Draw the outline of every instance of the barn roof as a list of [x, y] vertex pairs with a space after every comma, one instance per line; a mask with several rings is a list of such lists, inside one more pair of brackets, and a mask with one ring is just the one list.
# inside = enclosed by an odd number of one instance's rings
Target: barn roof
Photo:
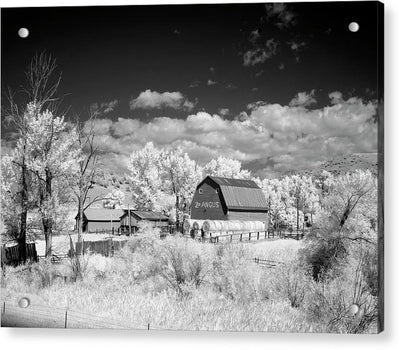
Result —
[[108, 222], [113, 221], [119, 221], [121, 216], [124, 214], [124, 211], [120, 209], [113, 209], [93, 208], [89, 208], [84, 211], [84, 214], [88, 221], [104, 221]]
[[[228, 178], [208, 176], [211, 180], [219, 186], [224, 200], [228, 210], [240, 209], [241, 210], [268, 210], [268, 205], [265, 196], [261, 188], [252, 180], [248, 180]], [[207, 178], [198, 185], [200, 186]]]
[[[163, 214], [156, 212], [150, 211], [130, 210], [131, 212], [132, 213], [140, 218], [140, 219], [145, 220], [150, 220], [154, 221], [161, 220], [169, 220], [169, 217]], [[127, 210], [126, 210], [123, 216], [126, 216], [128, 212]]]

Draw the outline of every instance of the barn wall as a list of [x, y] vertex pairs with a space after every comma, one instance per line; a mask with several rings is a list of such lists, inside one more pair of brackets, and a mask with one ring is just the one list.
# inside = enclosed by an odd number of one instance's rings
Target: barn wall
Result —
[[262, 212], [252, 212], [234, 211], [230, 210], [228, 214], [228, 220], [252, 221], [260, 221], [267, 222], [268, 220], [268, 213]]
[[[207, 220], [226, 220], [227, 217], [224, 211], [223, 204], [221, 201], [221, 195], [217, 191], [217, 186], [213, 186], [211, 182], [206, 181], [197, 189], [193, 197], [191, 208], [191, 219]], [[198, 191], [202, 189], [203, 193], [201, 195]]]
[[117, 221], [113, 221], [111, 226], [111, 224], [110, 221], [88, 221], [87, 226], [86, 232], [92, 232], [105, 230], [106, 231], [110, 231], [112, 226], [116, 232], [119, 228], [120, 226], [120, 222], [119, 220]]
[[[120, 222], [121, 226], [129, 226], [129, 217], [127, 214], [120, 219]], [[131, 216], [131, 226], [137, 226], [137, 224], [138, 220], [132, 215]]]

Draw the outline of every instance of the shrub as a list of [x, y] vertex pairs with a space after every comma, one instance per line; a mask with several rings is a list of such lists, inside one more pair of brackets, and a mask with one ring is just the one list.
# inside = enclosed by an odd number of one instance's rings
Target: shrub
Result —
[[[311, 291], [306, 297], [305, 303], [307, 312], [313, 321], [322, 322], [326, 327], [328, 332], [351, 333], [363, 333], [370, 330], [375, 326], [375, 322], [377, 318], [377, 298], [370, 293], [367, 286], [363, 268], [364, 261], [351, 257], [346, 260], [346, 266], [339, 276], [327, 275], [324, 281], [313, 281], [310, 283]], [[351, 314], [351, 305], [357, 305], [358, 309], [357, 313]]]
[[322, 237], [318, 239], [309, 238], [306, 247], [299, 251], [299, 257], [300, 261], [311, 268], [314, 281], [323, 280], [328, 273], [340, 273], [340, 263], [347, 254], [348, 252], [342, 237], [338, 235], [329, 234], [325, 237]]
[[274, 273], [276, 277], [273, 282], [276, 292], [284, 299], [289, 301], [291, 306], [297, 308], [301, 306], [305, 297], [309, 282], [309, 278], [306, 270], [302, 266], [296, 265], [283, 266], [279, 270], [275, 270]]
[[260, 267], [254, 263], [253, 257], [249, 251], [247, 246], [239, 243], [230, 243], [224, 245], [216, 246], [214, 254], [213, 265], [212, 282], [215, 290], [226, 298], [242, 302], [246, 302], [258, 299], [260, 295], [261, 285], [261, 274]]

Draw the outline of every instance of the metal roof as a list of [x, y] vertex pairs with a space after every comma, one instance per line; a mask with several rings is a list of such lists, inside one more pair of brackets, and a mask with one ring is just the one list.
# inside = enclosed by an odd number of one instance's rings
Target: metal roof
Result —
[[211, 176], [207, 176], [198, 186], [198, 187], [202, 185], [208, 177], [212, 181], [219, 187], [228, 210], [257, 210], [268, 211], [268, 205], [264, 194], [262, 190], [254, 181], [250, 180], [227, 178]]
[[228, 210], [236, 209], [247, 210], [267, 210], [268, 207], [263, 191], [259, 188], [239, 187], [229, 186], [220, 186], [223, 197]]
[[214, 182], [221, 186], [246, 187], [244, 188], [255, 188], [259, 189], [259, 188], [255, 182], [251, 180], [240, 179], [228, 178], [221, 177], [209, 176]]
[[89, 208], [84, 211], [84, 214], [88, 221], [104, 221], [108, 222], [113, 221], [119, 221], [121, 216], [124, 214], [124, 211], [120, 209], [113, 209], [93, 208]]
[[[169, 220], [169, 217], [163, 214], [157, 212], [149, 211], [145, 211], [131, 210], [132, 213], [140, 218], [144, 220]], [[124, 213], [127, 214], [127, 212]]]

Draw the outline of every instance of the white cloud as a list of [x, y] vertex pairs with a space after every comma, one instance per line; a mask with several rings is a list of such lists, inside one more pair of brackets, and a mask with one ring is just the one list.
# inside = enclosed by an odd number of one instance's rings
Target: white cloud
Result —
[[309, 92], [311, 93], [304, 92], [300, 92], [290, 101], [289, 106], [302, 106], [306, 107], [316, 103], [317, 102], [315, 98], [315, 91], [314, 89]]
[[296, 22], [296, 17], [295, 13], [290, 10], [286, 4], [282, 3], [274, 3], [272, 4], [266, 4], [265, 6], [267, 14], [266, 15], [267, 19], [271, 21], [274, 25], [281, 29], [287, 28], [294, 25]]
[[253, 48], [249, 50], [243, 54], [243, 66], [253, 66], [257, 64], [264, 63], [268, 59], [272, 57], [277, 54], [278, 48], [278, 44], [275, 39], [271, 38], [265, 42], [265, 46]]
[[217, 82], [210, 79], [208, 79], [207, 83], [207, 87], [208, 86], [216, 85], [217, 83]]
[[96, 129], [98, 133], [96, 141], [106, 156], [106, 161], [115, 166], [119, 154], [121, 160], [120, 167], [122, 169], [132, 151], [143, 147], [145, 143], [150, 141], [159, 146], [168, 147], [181, 146], [190, 156], [203, 164], [220, 155], [231, 157], [242, 161], [245, 167], [250, 165], [258, 175], [311, 167], [321, 162], [343, 154], [376, 152], [377, 142], [377, 131], [373, 119], [377, 105], [373, 102], [367, 103], [358, 98], [352, 98], [347, 100], [339, 99], [339, 93], [334, 93], [329, 96], [336, 101], [333, 105], [311, 110], [304, 106], [271, 104], [260, 102], [249, 105], [249, 113], [242, 113], [233, 120], [223, 118], [223, 108], [220, 115], [201, 112], [190, 115], [184, 119], [161, 117], [144, 122], [136, 119], [120, 118], [116, 121], [105, 119], [96, 120]]
[[114, 110], [117, 106], [119, 103], [119, 101], [117, 100], [111, 100], [113, 101], [98, 103], [97, 102], [92, 104], [91, 103], [90, 109], [92, 112], [97, 114], [98, 115], [102, 115], [107, 114], [114, 111]]
[[178, 110], [181, 109], [189, 111], [194, 108], [195, 104], [187, 99], [181, 92], [165, 92], [161, 93], [148, 89], [140, 93], [138, 97], [130, 101], [130, 109], [161, 109], [166, 107]]
[[192, 82], [189, 86], [189, 88], [194, 88], [200, 86], [200, 83], [202, 83], [198, 80], [196, 80]]
[[342, 93], [338, 91], [334, 91], [336, 92], [332, 92], [328, 95], [331, 100], [332, 105], [333, 104], [337, 104], [343, 102], [343, 100]]
[[229, 114], [230, 112], [231, 111], [227, 108], [220, 108], [218, 111], [219, 114], [223, 116], [225, 116]]
[[249, 37], [249, 41], [254, 44], [254, 43], [258, 42], [257, 41], [260, 37], [260, 32], [257, 28], [256, 30], [254, 30], [250, 33]]

